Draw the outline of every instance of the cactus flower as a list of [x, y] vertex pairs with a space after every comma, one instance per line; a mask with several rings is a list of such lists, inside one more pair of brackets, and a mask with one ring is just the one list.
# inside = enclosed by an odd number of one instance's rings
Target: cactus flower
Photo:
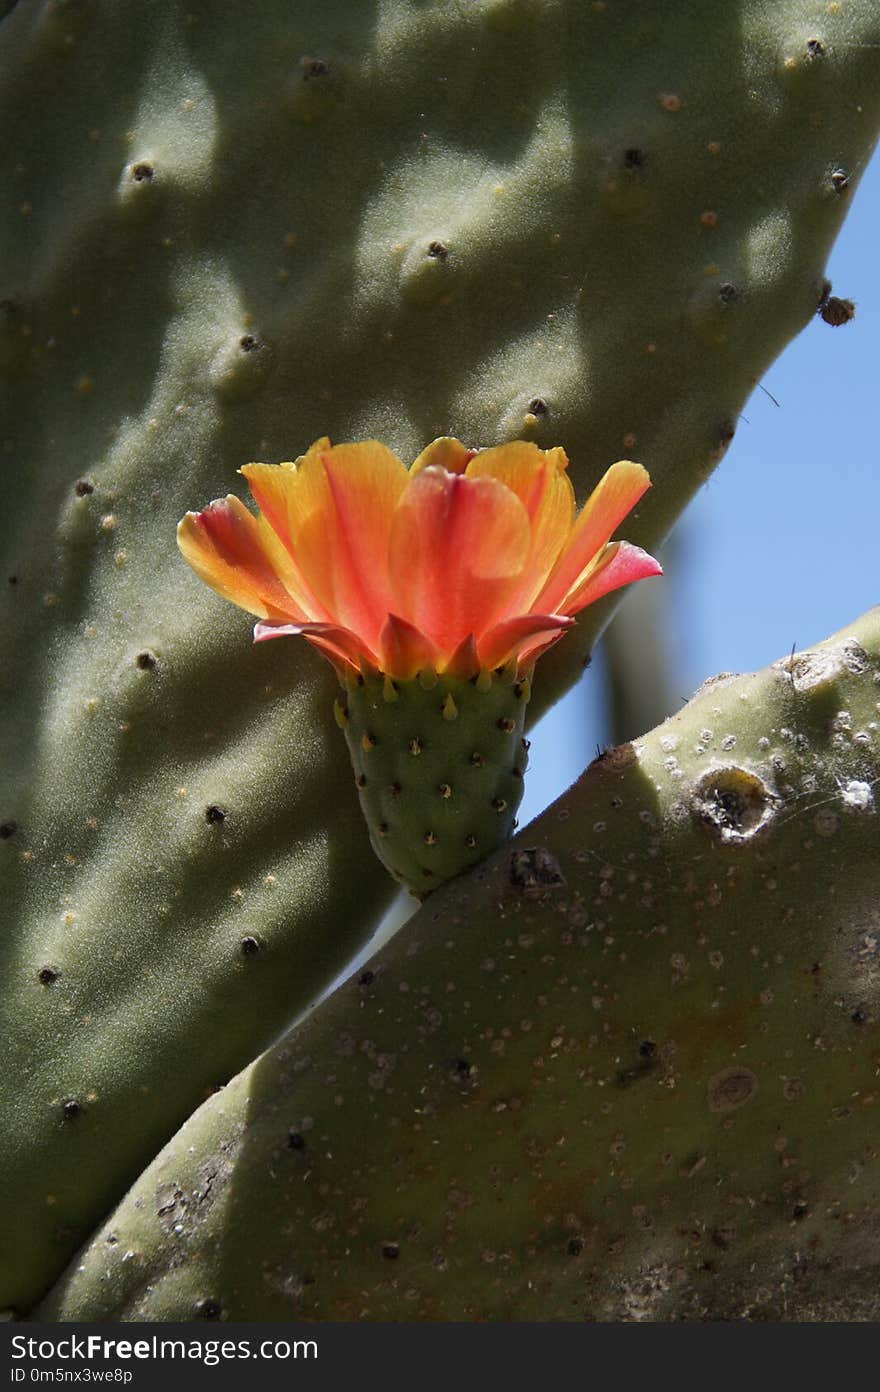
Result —
[[609, 538], [649, 486], [649, 475], [640, 464], [622, 461], [610, 467], [577, 517], [565, 452], [520, 441], [476, 452], [451, 439], [435, 440], [408, 470], [387, 447], [373, 441], [332, 447], [326, 438], [317, 441], [299, 461], [279, 465], [249, 464], [241, 470], [261, 511], [255, 518], [234, 495], [184, 517], [177, 532], [181, 552], [200, 577], [220, 594], [259, 617], [254, 639], [301, 634], [340, 667], [369, 667], [405, 681], [424, 668], [466, 676], [516, 660], [525, 669], [571, 625], [575, 614], [612, 590], [660, 571], [658, 563], [639, 548]]
[[254, 639], [301, 634], [333, 662], [343, 689], [335, 714], [347, 740], [360, 799], [375, 851], [392, 875], [420, 896], [492, 851], [514, 829], [527, 759], [524, 719], [534, 661], [574, 623], [574, 615], [615, 588], [660, 572], [658, 562], [637, 547], [610, 537], [650, 484], [640, 464], [621, 460], [608, 470], [578, 515], [563, 449], [518, 442], [478, 451], [444, 437], [429, 445], [408, 470], [386, 447], [374, 441], [333, 447], [321, 438], [295, 464], [249, 464], [242, 470], [260, 510], [256, 517], [234, 495], [184, 517], [177, 532], [181, 552], [199, 576], [220, 594], [258, 617]]

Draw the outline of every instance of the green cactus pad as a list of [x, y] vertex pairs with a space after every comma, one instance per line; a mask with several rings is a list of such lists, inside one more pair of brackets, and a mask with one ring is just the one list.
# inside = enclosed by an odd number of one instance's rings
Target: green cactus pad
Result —
[[361, 803], [374, 851], [390, 873], [420, 897], [496, 849], [511, 833], [523, 791], [528, 745], [522, 734], [530, 690], [529, 678], [518, 679], [515, 665], [469, 679], [426, 672], [409, 681], [394, 681], [381, 674], [363, 675], [344, 682], [345, 695], [336, 704], [337, 721], [345, 731]]

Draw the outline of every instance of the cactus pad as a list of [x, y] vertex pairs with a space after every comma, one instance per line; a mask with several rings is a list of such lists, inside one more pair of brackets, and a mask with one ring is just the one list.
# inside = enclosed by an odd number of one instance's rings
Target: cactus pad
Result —
[[345, 731], [361, 803], [375, 851], [392, 875], [421, 898], [443, 881], [483, 858], [509, 836], [522, 795], [528, 745], [522, 733], [530, 689], [529, 678], [517, 678], [516, 663], [494, 674], [485, 670], [472, 680], [427, 672], [405, 683], [377, 674], [346, 680], [344, 697], [336, 703], [337, 719]]

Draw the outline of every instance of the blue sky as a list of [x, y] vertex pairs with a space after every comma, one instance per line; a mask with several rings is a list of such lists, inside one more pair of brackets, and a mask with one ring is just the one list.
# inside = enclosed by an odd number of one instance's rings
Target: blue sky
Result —
[[[716, 671], [749, 671], [766, 665], [797, 645], [801, 649], [833, 633], [880, 600], [880, 449], [877, 442], [877, 395], [880, 390], [880, 281], [876, 249], [880, 210], [880, 152], [867, 168], [827, 267], [836, 294], [856, 301], [856, 319], [836, 329], [814, 319], [765, 374], [763, 385], [780, 405], [758, 388], [747, 403], [734, 440], [722, 464], [679, 522], [676, 562], [664, 582], [672, 587], [669, 621], [681, 668], [678, 685], [684, 697]], [[535, 729], [522, 818], [523, 825], [566, 788], [600, 742], [610, 741], [609, 723], [602, 704], [601, 681], [594, 665], [581, 682]], [[582, 731], [579, 765], [572, 762], [572, 733]]]

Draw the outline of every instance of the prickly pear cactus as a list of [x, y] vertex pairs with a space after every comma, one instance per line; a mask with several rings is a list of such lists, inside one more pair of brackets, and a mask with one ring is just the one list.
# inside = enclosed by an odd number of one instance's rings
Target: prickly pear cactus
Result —
[[[566, 445], [580, 499], [621, 454], [649, 463], [654, 488], [629, 537], [650, 548], [723, 455], [752, 382], [824, 299], [823, 264], [876, 136], [878, 12], [869, 0], [804, 5], [793, 0], [688, 0], [672, 9], [630, 1], [482, 0], [475, 4], [271, 0], [247, 10], [165, 0], [20, 0], [0, 20], [0, 167], [4, 184], [0, 269], [4, 707], [1, 731], [3, 1078], [1, 1304], [25, 1312], [200, 1099], [244, 1065], [323, 988], [380, 917], [392, 883], [371, 855], [330, 711], [334, 680], [316, 658], [279, 643], [251, 650], [247, 627], [189, 577], [175, 553], [174, 526], [187, 507], [226, 490], [230, 470], [250, 459], [287, 459], [293, 440], [382, 438], [406, 458], [441, 433], [485, 444], [521, 436]], [[541, 686], [547, 700], [577, 675], [608, 606], [602, 606], [548, 657]]]
[[718, 678], [655, 732], [600, 757], [563, 798], [480, 869], [439, 889], [368, 967], [196, 1113], [109, 1218], [40, 1311], [48, 1319], [179, 1319], [195, 1316], [203, 1300], [228, 1319], [877, 1319], [877, 1216], [880, 1203], [876, 1061], [880, 848], [879, 608], [827, 642], [752, 676]]

